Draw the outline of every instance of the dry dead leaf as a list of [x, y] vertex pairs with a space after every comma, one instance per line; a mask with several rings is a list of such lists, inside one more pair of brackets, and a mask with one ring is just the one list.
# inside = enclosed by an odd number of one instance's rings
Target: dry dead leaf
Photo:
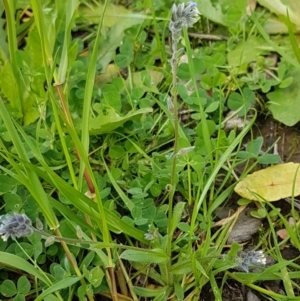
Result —
[[[231, 221], [238, 218], [239, 214], [247, 207], [245, 206], [242, 206], [238, 207], [237, 211], [230, 216], [225, 218], [223, 216], [222, 220], [219, 221], [214, 224], [215, 227], [219, 226], [223, 226], [230, 222]], [[221, 212], [218, 213], [221, 214]]]
[[299, 29], [300, 23], [299, 15], [300, 9], [300, 3], [299, 1], [291, 0], [258, 0], [258, 3], [262, 6], [266, 7], [267, 8], [272, 12], [278, 15], [281, 15], [286, 16], [288, 11], [291, 22], [294, 23]]
[[267, 168], [253, 173], [247, 176], [237, 184], [234, 190], [237, 194], [241, 196], [250, 200], [261, 201], [265, 200], [270, 202], [293, 196], [297, 196], [300, 195], [300, 172], [299, 163], [287, 163], [273, 166]]
[[248, 0], [248, 4], [246, 10], [247, 8], [247, 15], [250, 16], [251, 16], [252, 12], [254, 12], [256, 8], [257, 2], [256, 0]]

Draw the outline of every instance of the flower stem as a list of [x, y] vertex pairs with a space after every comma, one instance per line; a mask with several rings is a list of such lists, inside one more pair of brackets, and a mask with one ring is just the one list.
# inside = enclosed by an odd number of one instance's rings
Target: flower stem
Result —
[[[177, 158], [176, 154], [178, 150], [179, 126], [178, 110], [177, 101], [178, 101], [177, 94], [177, 72], [178, 64], [177, 53], [177, 49], [178, 39], [172, 31], [172, 56], [171, 60], [172, 76], [171, 98], [172, 104], [172, 112], [174, 127], [174, 138], [173, 153], [171, 175], [170, 186], [168, 206], [168, 235], [167, 254], [170, 259], [171, 257], [172, 242], [173, 232], [172, 222], [173, 212], [173, 202], [174, 196], [176, 189], [176, 166]], [[169, 275], [169, 285], [171, 285], [173, 281], [171, 275]], [[170, 267], [169, 265], [168, 271], [170, 271], [171, 261], [169, 261]]]

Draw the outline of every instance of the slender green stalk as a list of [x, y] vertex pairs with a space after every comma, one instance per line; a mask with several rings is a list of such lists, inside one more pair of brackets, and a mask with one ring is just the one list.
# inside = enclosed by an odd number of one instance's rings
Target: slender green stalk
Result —
[[[172, 239], [173, 233], [170, 233], [172, 227], [173, 205], [173, 200], [176, 188], [176, 168], [178, 145], [179, 133], [178, 135], [179, 125], [178, 111], [177, 100], [178, 102], [177, 95], [177, 71], [178, 59], [176, 58], [177, 50], [177, 40], [173, 35], [172, 40], [172, 56], [171, 60], [172, 74], [172, 86], [171, 91], [172, 105], [168, 106], [172, 108], [171, 110], [171, 114], [173, 118], [174, 122], [174, 136], [173, 155], [172, 162], [171, 177], [169, 189], [168, 212], [168, 232], [169, 230], [168, 236], [167, 253], [170, 259], [171, 257], [171, 253]], [[169, 279], [170, 283], [168, 284], [172, 284], [172, 280]]]
[[198, 90], [198, 88], [195, 76], [193, 76], [195, 73], [193, 61], [192, 51], [190, 45], [187, 29], [184, 29], [183, 32], [184, 33], [185, 45], [188, 58], [189, 66], [191, 77], [197, 98], [200, 111], [200, 116], [204, 141], [205, 147], [211, 166], [213, 167], [213, 155], [209, 132], [205, 114], [203, 107], [201, 103], [200, 96]]
[[12, 106], [19, 111], [22, 115], [24, 114], [23, 101], [23, 97], [22, 84], [20, 72], [18, 67], [16, 55], [18, 48], [17, 41], [17, 37], [15, 25], [15, 10], [14, 5], [15, 1], [3, 0], [4, 5], [6, 14], [7, 28], [7, 33], [9, 49], [10, 59], [11, 64], [14, 76], [16, 83], [16, 88], [18, 96], [17, 98], [12, 100], [13, 101]]
[[[179, 131], [179, 124], [177, 98], [177, 72], [179, 57], [182, 51], [182, 49], [177, 48], [179, 42], [182, 34], [182, 30], [191, 26], [198, 21], [199, 13], [195, 3], [189, 2], [186, 7], [185, 4], [173, 5], [172, 9], [171, 20], [169, 26], [171, 33], [172, 43], [171, 41], [172, 56], [170, 61], [172, 76], [171, 97], [171, 101], [167, 99], [168, 108], [173, 118], [174, 124], [174, 140], [172, 164], [170, 185], [169, 186], [168, 218], [168, 231], [167, 252], [167, 256], [171, 258], [173, 231], [175, 230], [173, 226], [173, 200], [176, 189], [176, 166], [178, 149]], [[173, 285], [173, 278], [171, 273], [167, 273], [168, 278], [167, 281], [170, 286]], [[168, 271], [170, 271], [171, 265], [171, 259], [168, 262]]]
[[[94, 83], [95, 78], [97, 61], [97, 57], [99, 50], [100, 41], [101, 35], [101, 31], [103, 23], [105, 12], [108, 4], [108, 0], [106, 0], [104, 6], [99, 25], [97, 31], [96, 38], [93, 47], [86, 79], [85, 91], [84, 98], [82, 116], [82, 123], [81, 138], [81, 142], [86, 153], [89, 154], [89, 127], [90, 113]], [[80, 165], [79, 190], [82, 186], [83, 172], [84, 174], [85, 164], [81, 160]]]
[[[81, 277], [82, 275], [75, 258], [71, 252], [68, 246], [65, 241], [60, 241], [61, 244], [69, 261], [74, 269], [75, 272], [78, 277]], [[87, 290], [86, 295], [90, 301], [93, 301], [94, 299], [94, 298], [90, 291], [88, 291]], [[58, 229], [56, 229], [55, 232], [57, 237], [61, 236], [61, 235]], [[86, 285], [86, 283], [84, 279], [82, 278], [80, 281], [82, 285]]]
[[[44, 15], [43, 10], [42, 12], [41, 2], [37, 0], [31, 0], [31, 5], [33, 12], [35, 20], [35, 24], [37, 27], [41, 41], [42, 45], [41, 50], [42, 48], [42, 52], [44, 64], [44, 69], [47, 80], [48, 87], [51, 87], [52, 77], [51, 73], [50, 72], [53, 68], [53, 62], [52, 51], [50, 46], [50, 42], [45, 34], [49, 31], [45, 24]], [[58, 82], [58, 78], [54, 69], [53, 76], [56, 83]]]
[[[25, 173], [24, 178], [27, 178], [29, 180], [27, 189], [32, 193], [33, 197], [34, 196], [46, 219], [51, 228], [57, 228], [57, 221], [53, 211], [48, 201], [47, 200], [47, 196], [35, 172], [34, 172], [24, 164], [23, 166]], [[19, 157], [26, 162], [30, 162], [25, 149], [24, 145], [19, 136], [1, 97], [0, 98], [0, 115], [7, 129], [10, 134], [11, 138]], [[17, 168], [18, 171], [23, 168]]]
[[[96, 39], [93, 48], [88, 70], [85, 89], [83, 112], [82, 113], [82, 123], [81, 142], [85, 153], [88, 154], [89, 152], [89, 125], [91, 104], [94, 85], [94, 81], [96, 70], [97, 61], [98, 49], [100, 42], [101, 35], [101, 31], [104, 19], [105, 12], [108, 4], [108, 0], [106, 0], [104, 6], [97, 32]], [[110, 235], [102, 202], [100, 194], [97, 188], [93, 183], [94, 183], [92, 174], [91, 169], [87, 169], [85, 162], [81, 159], [80, 165], [79, 190], [82, 186], [82, 177], [84, 173], [86, 180], [91, 179], [89, 186], [89, 189], [92, 194], [96, 193], [93, 199], [97, 202], [98, 206], [99, 213], [101, 214], [101, 225], [104, 243], [110, 243]], [[111, 270], [113, 266], [113, 262], [110, 248], [107, 248], [108, 260], [108, 267], [109, 271], [108, 276], [109, 274], [111, 283], [110, 288], [113, 299], [117, 299], [116, 294], [116, 287], [114, 275], [113, 271]]]
[[151, 5], [151, 10], [153, 22], [153, 26], [156, 40], [158, 52], [159, 53], [161, 54], [161, 59], [164, 65], [166, 62], [166, 58], [165, 49], [162, 45], [162, 40], [160, 37], [159, 30], [157, 22], [157, 19], [155, 15], [154, 0], [152, 0], [150, 1]]

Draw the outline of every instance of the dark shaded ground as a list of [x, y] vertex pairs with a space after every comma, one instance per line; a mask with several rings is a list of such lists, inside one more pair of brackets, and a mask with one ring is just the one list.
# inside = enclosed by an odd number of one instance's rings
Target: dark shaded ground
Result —
[[300, 162], [300, 124], [297, 124], [293, 127], [288, 127], [279, 123], [275, 121], [271, 118], [261, 119], [257, 122], [256, 128], [258, 133], [257, 134], [264, 137], [265, 145], [266, 150], [270, 146], [277, 141], [277, 147], [278, 153], [281, 157], [281, 158], [284, 163], [289, 162]]
[[[249, 301], [270, 300], [268, 299], [262, 299], [252, 291], [248, 288], [244, 286], [242, 286], [238, 283], [237, 282], [228, 280], [224, 286], [223, 291], [222, 301], [242, 301], [246, 300]], [[199, 301], [215, 301], [215, 298], [213, 293], [209, 284], [203, 288], [203, 292], [206, 292], [200, 297]]]

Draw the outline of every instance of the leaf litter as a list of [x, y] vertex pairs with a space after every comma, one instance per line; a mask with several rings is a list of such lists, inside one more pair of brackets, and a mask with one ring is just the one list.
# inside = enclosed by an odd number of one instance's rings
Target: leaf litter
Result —
[[265, 169], [260, 170], [248, 175], [242, 180], [237, 184], [234, 190], [237, 194], [247, 199], [257, 201], [264, 201], [271, 202], [280, 200], [288, 197], [300, 195], [300, 175], [299, 170], [300, 164], [291, 162], [289, 163], [281, 164], [269, 167]]

